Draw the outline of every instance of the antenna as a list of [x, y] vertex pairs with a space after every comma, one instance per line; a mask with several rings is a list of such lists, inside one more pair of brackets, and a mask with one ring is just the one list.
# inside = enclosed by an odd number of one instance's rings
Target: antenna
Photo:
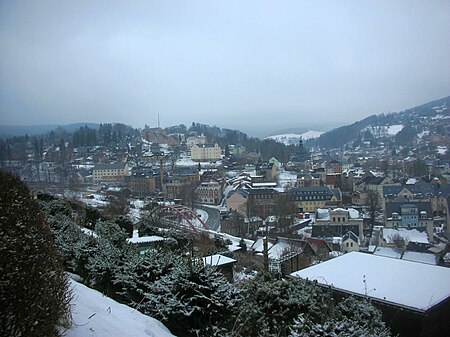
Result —
[[160, 117], [158, 112], [158, 121], [157, 125], [158, 123], [158, 128], [160, 128]]

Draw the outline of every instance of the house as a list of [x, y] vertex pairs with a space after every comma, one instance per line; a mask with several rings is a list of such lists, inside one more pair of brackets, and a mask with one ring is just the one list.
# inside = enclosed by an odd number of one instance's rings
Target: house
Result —
[[317, 208], [322, 208], [326, 205], [337, 204], [341, 203], [342, 197], [341, 193], [339, 189], [331, 189], [328, 187], [312, 187], [310, 188], [292, 188], [288, 193], [290, 197], [291, 201], [295, 203], [297, 207], [299, 212], [315, 212]]
[[326, 169], [327, 173], [342, 173], [342, 163], [338, 161], [333, 159], [326, 163]]
[[145, 127], [141, 132], [141, 137], [149, 142], [155, 142], [159, 144], [177, 145], [178, 141], [175, 137], [168, 135], [167, 135], [166, 131], [162, 128], [151, 128]]
[[218, 254], [214, 254], [216, 255], [207, 256], [203, 258], [202, 259], [203, 264], [215, 267], [229, 282], [233, 282], [234, 278], [234, 265], [237, 261], [231, 258]]
[[186, 145], [188, 149], [190, 149], [195, 145], [201, 146], [206, 144], [206, 138], [203, 133], [199, 136], [189, 136], [186, 141]]
[[328, 209], [321, 208], [316, 210], [315, 223], [312, 227], [312, 233], [313, 237], [324, 238], [341, 237], [350, 231], [358, 237], [360, 242], [362, 242], [364, 235], [363, 231], [364, 229], [364, 221], [361, 213], [355, 209], [351, 208], [345, 209], [342, 208]]
[[112, 181], [116, 182], [120, 181], [124, 181], [124, 177], [128, 175], [128, 164], [96, 164], [93, 170], [93, 179], [94, 183], [101, 182], [105, 182]]
[[352, 231], [348, 231], [342, 238], [341, 251], [346, 253], [354, 251], [359, 251], [359, 240], [358, 236], [353, 233]]
[[219, 145], [217, 143], [215, 144], [210, 144], [198, 145], [194, 144], [191, 149], [191, 156], [192, 160], [197, 161], [216, 161], [221, 159], [221, 155], [222, 151]]
[[406, 228], [411, 229], [413, 228], [427, 232], [430, 239], [433, 237], [433, 222], [432, 211], [430, 202], [420, 201], [392, 200], [387, 200], [385, 203], [384, 213], [385, 225], [386, 228]]
[[358, 252], [352, 252], [293, 273], [292, 276], [313, 281], [327, 289], [332, 289], [335, 296], [354, 296], [362, 298], [367, 298], [383, 312], [384, 321], [388, 322], [394, 334], [399, 334], [403, 336], [450, 336], [450, 286], [450, 269], [423, 263], [418, 263]]
[[280, 237], [277, 237], [274, 242], [272, 242], [268, 250], [269, 266], [269, 271], [285, 275], [307, 267], [317, 260], [316, 254], [310, 243], [304, 240]]
[[228, 194], [226, 203], [229, 212], [235, 211], [242, 215], [246, 215], [247, 214], [246, 209], [247, 198], [247, 194], [245, 192], [244, 194], [242, 190], [233, 190]]
[[322, 182], [319, 176], [317, 176], [310, 174], [305, 174], [303, 175], [298, 175], [295, 187], [300, 188], [310, 187], [315, 188], [322, 186]]
[[229, 217], [221, 220], [220, 224], [221, 232], [229, 234], [238, 237], [246, 237], [253, 236], [256, 231], [263, 225], [262, 219], [258, 217], [254, 217], [248, 218], [243, 216], [236, 212], [232, 212]]

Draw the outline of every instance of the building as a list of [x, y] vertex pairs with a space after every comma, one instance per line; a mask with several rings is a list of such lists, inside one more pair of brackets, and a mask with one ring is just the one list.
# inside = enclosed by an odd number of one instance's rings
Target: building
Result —
[[218, 254], [214, 254], [216, 255], [207, 256], [203, 258], [202, 259], [204, 266], [208, 265], [217, 268], [217, 269], [229, 282], [233, 282], [234, 280], [234, 265], [237, 261], [231, 258]]
[[339, 208], [333, 209], [317, 209], [316, 212], [315, 223], [312, 227], [312, 233], [313, 237], [325, 238], [338, 237], [342, 237], [350, 231], [358, 237], [360, 242], [362, 242], [364, 235], [363, 231], [364, 227], [364, 221], [359, 211], [351, 208], [347, 209]]
[[353, 233], [352, 231], [348, 231], [342, 238], [341, 251], [345, 253], [346, 253], [354, 251], [359, 251], [359, 240], [358, 236]]
[[155, 193], [157, 187], [157, 183], [159, 178], [159, 172], [154, 172], [152, 168], [148, 167], [134, 167], [131, 171], [130, 184], [130, 188], [132, 192], [136, 195], [141, 196], [146, 196]]
[[316, 188], [322, 186], [322, 183], [320, 177], [309, 174], [304, 174], [306, 175], [300, 175], [297, 177], [296, 186], [294, 187], [300, 188], [311, 187]]
[[291, 201], [295, 203], [297, 207], [299, 212], [315, 212], [319, 208], [323, 208], [327, 205], [334, 205], [336, 206], [340, 204], [342, 200], [342, 196], [339, 189], [331, 189], [328, 187], [314, 187], [309, 188], [293, 188], [288, 192], [290, 197]]
[[93, 179], [94, 183], [103, 182], [119, 182], [124, 181], [125, 176], [128, 176], [128, 164], [96, 164], [93, 170]]
[[293, 273], [290, 275], [315, 282], [327, 289], [332, 289], [335, 296], [355, 296], [361, 298], [367, 298], [383, 312], [384, 321], [388, 322], [394, 334], [399, 334], [403, 336], [450, 336], [450, 286], [450, 269], [423, 263], [412, 262], [398, 259], [357, 252], [352, 252]]
[[201, 183], [196, 189], [196, 193], [197, 201], [201, 203], [216, 205], [220, 203], [222, 198], [222, 187], [221, 183], [215, 180], [206, 181]]
[[202, 146], [206, 144], [206, 138], [203, 133], [199, 136], [189, 136], [186, 141], [186, 145], [188, 149], [191, 149], [193, 146], [194, 145]]
[[220, 160], [222, 151], [219, 145], [217, 143], [213, 145], [209, 144], [201, 145], [201, 146], [194, 144], [191, 149], [191, 156], [192, 160], [199, 161], [213, 161]]

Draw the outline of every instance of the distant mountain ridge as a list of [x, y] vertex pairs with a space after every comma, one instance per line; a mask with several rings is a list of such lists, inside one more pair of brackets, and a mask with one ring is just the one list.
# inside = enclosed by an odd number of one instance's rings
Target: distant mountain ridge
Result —
[[450, 96], [436, 100], [399, 112], [385, 114], [373, 115], [365, 118], [350, 125], [343, 126], [326, 132], [316, 139], [310, 141], [307, 145], [314, 146], [319, 146], [323, 148], [338, 148], [355, 141], [364, 129], [370, 127], [401, 125], [419, 125], [421, 117], [432, 117], [441, 114], [448, 115], [450, 103]]
[[99, 123], [73, 123], [71, 124], [62, 125], [60, 124], [53, 124], [31, 125], [22, 126], [16, 125], [0, 125], [0, 138], [4, 138], [16, 136], [23, 136], [27, 134], [30, 136], [33, 135], [38, 135], [45, 134], [60, 127], [68, 132], [72, 132], [86, 125], [91, 128], [98, 129], [99, 127]]

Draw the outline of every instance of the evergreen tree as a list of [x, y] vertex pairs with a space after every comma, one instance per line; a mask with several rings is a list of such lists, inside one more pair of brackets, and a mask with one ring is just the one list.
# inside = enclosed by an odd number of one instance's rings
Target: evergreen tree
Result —
[[235, 309], [238, 298], [238, 294], [235, 288], [227, 282], [225, 278], [213, 268], [203, 266], [201, 261], [192, 263], [188, 262], [175, 267], [173, 271], [155, 282], [153, 290], [147, 297], [148, 301], [139, 308], [143, 311], [162, 321], [174, 334], [181, 336], [206, 336], [211, 335], [231, 323], [230, 318]]
[[25, 184], [16, 177], [4, 171], [0, 171], [0, 204], [2, 209], [0, 227], [0, 335], [5, 336], [59, 336], [58, 326], [64, 319], [68, 320], [70, 296], [67, 279], [64, 273], [56, 250], [53, 242], [51, 232], [41, 213], [38, 203], [31, 194]]

